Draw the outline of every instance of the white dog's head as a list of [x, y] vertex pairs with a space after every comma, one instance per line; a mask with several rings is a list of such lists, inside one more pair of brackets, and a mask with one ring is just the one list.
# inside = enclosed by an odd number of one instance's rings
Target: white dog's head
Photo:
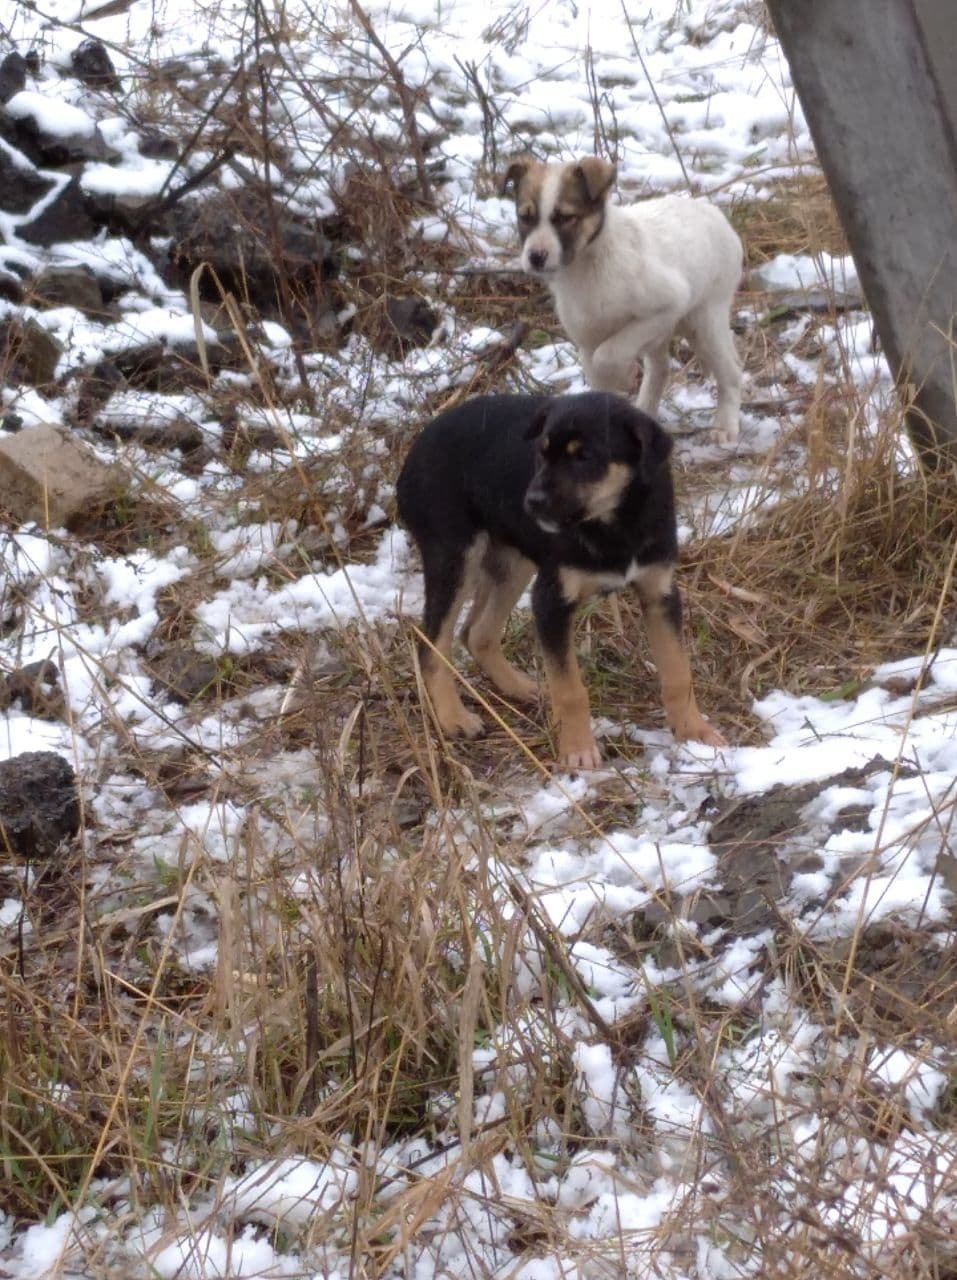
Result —
[[502, 193], [514, 192], [519, 233], [523, 245], [521, 259], [523, 270], [534, 276], [548, 277], [572, 262], [579, 251], [597, 237], [604, 223], [606, 199], [615, 177], [615, 165], [597, 157], [588, 157], [578, 162], [545, 164], [522, 158], [511, 163], [503, 180]]

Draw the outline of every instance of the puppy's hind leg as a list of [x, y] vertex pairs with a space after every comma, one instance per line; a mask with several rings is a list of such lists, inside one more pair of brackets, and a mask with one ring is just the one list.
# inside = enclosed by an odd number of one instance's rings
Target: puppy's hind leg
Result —
[[678, 740], [692, 739], [717, 747], [728, 745], [723, 735], [704, 718], [698, 708], [693, 689], [690, 665], [681, 635], [681, 602], [671, 566], [650, 566], [638, 580], [637, 585], [642, 604], [649, 644], [658, 673], [666, 719]]
[[494, 543], [488, 547], [479, 570], [480, 577], [474, 603], [463, 631], [463, 638], [477, 664], [507, 698], [522, 701], [534, 700], [538, 693], [538, 683], [508, 662], [502, 650], [502, 634], [508, 618], [535, 571], [535, 565], [516, 552]]
[[452, 644], [458, 615], [474, 581], [479, 559], [484, 550], [484, 538], [468, 546], [437, 546], [423, 549], [425, 596], [422, 630], [429, 644], [420, 645], [420, 660], [424, 683], [439, 725], [445, 733], [473, 738], [482, 733], [483, 723], [479, 716], [467, 710], [462, 702], [457, 679], [451, 667]]
[[707, 373], [713, 374], [716, 382], [717, 400], [713, 429], [715, 439], [721, 443], [733, 443], [738, 439], [742, 385], [742, 366], [736, 349], [733, 332], [730, 326], [730, 304], [721, 301], [703, 304], [688, 318], [687, 322], [699, 360]]

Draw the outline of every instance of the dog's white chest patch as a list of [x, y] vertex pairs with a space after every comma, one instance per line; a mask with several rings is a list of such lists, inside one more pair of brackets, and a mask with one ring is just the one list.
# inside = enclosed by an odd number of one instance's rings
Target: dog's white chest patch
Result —
[[628, 566], [624, 573], [599, 573], [595, 575], [595, 580], [601, 591], [612, 592], [621, 590], [626, 586], [639, 581], [650, 572], [649, 566], [639, 564], [634, 559]]
[[636, 560], [632, 560], [627, 569], [625, 575], [625, 583], [630, 584], [638, 581], [649, 573], [649, 566], [638, 564]]

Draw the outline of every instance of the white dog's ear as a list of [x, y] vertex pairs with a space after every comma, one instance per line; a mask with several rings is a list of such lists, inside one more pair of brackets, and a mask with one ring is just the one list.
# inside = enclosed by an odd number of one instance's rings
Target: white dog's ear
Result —
[[617, 166], [599, 157], [586, 157], [578, 163], [575, 167], [581, 178], [589, 199], [593, 202], [597, 202], [605, 196], [615, 179]]
[[510, 164], [502, 180], [500, 188], [500, 196], [504, 198], [511, 190], [517, 190], [518, 184], [524, 176], [532, 162], [527, 159], [517, 159]]

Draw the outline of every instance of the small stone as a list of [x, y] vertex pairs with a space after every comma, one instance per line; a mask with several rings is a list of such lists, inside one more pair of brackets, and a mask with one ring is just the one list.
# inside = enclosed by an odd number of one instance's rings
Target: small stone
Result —
[[64, 711], [64, 700], [59, 685], [59, 672], [57, 666], [49, 660], [30, 663], [6, 676], [0, 685], [0, 709], [5, 710], [12, 705], [18, 704], [27, 714], [46, 719], [59, 719]]
[[54, 184], [54, 179], [39, 172], [31, 159], [20, 150], [18, 144], [19, 140], [14, 122], [6, 118], [4, 109], [0, 106], [0, 140], [7, 146], [0, 146], [0, 207], [7, 213], [17, 215], [28, 215], [39, 201], [50, 192]]
[[164, 691], [169, 698], [178, 703], [187, 704], [206, 696], [215, 696], [221, 692], [223, 683], [220, 666], [215, 660], [182, 645], [173, 645], [154, 656], [145, 666], [155, 688]]
[[52, 383], [62, 349], [57, 339], [32, 317], [24, 321], [13, 318], [0, 326], [0, 357], [9, 383], [42, 386]]
[[27, 62], [18, 52], [14, 51], [5, 56], [0, 64], [0, 103], [4, 103], [25, 88], [27, 72]]
[[114, 392], [126, 384], [122, 374], [111, 361], [104, 359], [81, 373], [80, 383], [77, 397], [74, 424], [84, 426], [88, 425], [108, 402]]
[[79, 828], [80, 810], [74, 770], [64, 758], [53, 752], [26, 752], [0, 763], [0, 850], [17, 858], [45, 857], [53, 853], [63, 840], [75, 834]]
[[42, 307], [70, 306], [89, 315], [102, 315], [104, 308], [102, 290], [93, 271], [85, 265], [69, 266], [51, 266], [44, 269], [33, 282], [31, 291], [32, 295], [31, 301]]
[[17, 236], [31, 244], [43, 247], [49, 247], [64, 241], [81, 241], [91, 239], [95, 232], [94, 224], [87, 210], [77, 178], [73, 178], [36, 216], [26, 218], [15, 227]]
[[61, 426], [42, 424], [0, 438], [0, 506], [15, 524], [34, 522], [46, 528], [65, 527], [73, 517], [84, 514], [113, 500], [126, 488], [126, 476], [121, 467], [101, 462], [89, 448]]
[[19, 136], [28, 145], [38, 149], [43, 166], [58, 167], [80, 160], [111, 161], [119, 158], [119, 153], [108, 145], [94, 120], [80, 108], [48, 97], [42, 93], [24, 89], [10, 98], [6, 105], [6, 111], [16, 123]]
[[200, 427], [186, 418], [178, 418], [170, 422], [101, 422], [96, 429], [103, 436], [136, 443], [146, 448], [177, 450], [186, 456], [204, 447], [205, 438]]
[[[208, 381], [200, 362], [196, 342], [183, 342], [171, 347], [160, 341], [151, 341], [114, 354], [109, 361], [131, 388], [174, 394], [207, 386]], [[221, 366], [221, 351], [219, 342], [209, 342], [207, 346], [207, 357], [211, 370], [215, 374]]]
[[71, 66], [78, 79], [90, 88], [119, 92], [122, 86], [106, 48], [101, 41], [91, 38], [80, 44], [71, 54]]
[[416, 297], [398, 298], [388, 297], [385, 308], [387, 326], [391, 329], [395, 344], [400, 354], [404, 354], [411, 348], [427, 345], [438, 323], [438, 316], [434, 309], [423, 299]]
[[19, 306], [24, 301], [24, 289], [21, 280], [14, 274], [0, 268], [0, 299]]
[[148, 158], [168, 160], [177, 160], [181, 153], [181, 146], [174, 137], [165, 134], [154, 128], [144, 127], [140, 135], [140, 140], [138, 149], [141, 156]]

